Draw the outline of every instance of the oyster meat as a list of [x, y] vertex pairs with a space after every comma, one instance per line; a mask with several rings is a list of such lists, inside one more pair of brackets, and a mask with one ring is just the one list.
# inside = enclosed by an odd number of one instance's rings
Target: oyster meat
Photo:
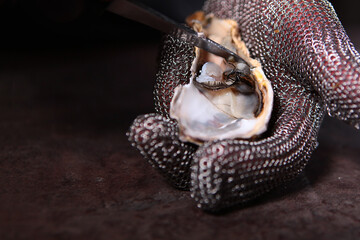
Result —
[[176, 88], [170, 107], [170, 116], [178, 121], [181, 140], [201, 144], [205, 141], [221, 139], [247, 139], [255, 137], [266, 131], [271, 114], [273, 102], [273, 91], [270, 82], [262, 71], [260, 63], [256, 60], [251, 58], [247, 49], [239, 34], [237, 22], [227, 19], [219, 19], [211, 15], [205, 15], [200, 11], [187, 18], [187, 23], [196, 31], [219, 43], [239, 55], [250, 67], [250, 72], [245, 71], [246, 67], [244, 63], [238, 63], [231, 59], [225, 59], [195, 47], [195, 57], [191, 68], [192, 76], [188, 85], [181, 85]]

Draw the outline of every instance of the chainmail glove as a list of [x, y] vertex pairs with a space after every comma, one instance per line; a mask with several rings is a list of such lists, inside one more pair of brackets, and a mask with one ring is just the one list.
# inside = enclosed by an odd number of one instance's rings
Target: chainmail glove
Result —
[[193, 197], [200, 208], [208, 210], [218, 210], [251, 200], [298, 175], [304, 168], [316, 146], [318, 131], [325, 112], [358, 128], [360, 124], [360, 57], [347, 36], [330, 3], [324, 0], [208, 0], [203, 7], [204, 13], [211, 13], [220, 18], [230, 18], [238, 23], [241, 36], [250, 52], [251, 57], [260, 61], [267, 76], [274, 88], [274, 107], [268, 130], [259, 140], [222, 140], [207, 142], [199, 147], [190, 143], [180, 141], [177, 122], [169, 117], [169, 108], [175, 87], [189, 82], [191, 64], [194, 57], [194, 48], [172, 35], [165, 36], [154, 93], [156, 113], [139, 116], [132, 125], [128, 133], [130, 141], [152, 165], [156, 168], [175, 186], [182, 189], [190, 189]]

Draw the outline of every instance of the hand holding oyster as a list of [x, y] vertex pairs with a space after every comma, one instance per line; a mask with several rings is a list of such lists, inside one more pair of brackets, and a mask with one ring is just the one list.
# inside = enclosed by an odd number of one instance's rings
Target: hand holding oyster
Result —
[[157, 113], [140, 116], [135, 120], [129, 131], [129, 139], [150, 162], [155, 167], [176, 187], [190, 190], [199, 208], [217, 210], [249, 201], [298, 175], [304, 168], [317, 144], [318, 131], [325, 111], [359, 129], [360, 123], [360, 58], [341, 25], [330, 3], [325, 0], [294, 1], [290, 0], [220, 0], [208, 0], [203, 7], [204, 14], [196, 14], [188, 21], [193, 28], [239, 54], [251, 67], [251, 74], [243, 74], [241, 64], [220, 58], [194, 48], [175, 35], [165, 36], [155, 87], [155, 108]]

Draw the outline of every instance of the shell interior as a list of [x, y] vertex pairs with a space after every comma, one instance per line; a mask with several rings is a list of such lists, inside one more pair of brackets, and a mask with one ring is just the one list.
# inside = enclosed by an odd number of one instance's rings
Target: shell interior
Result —
[[191, 68], [192, 74], [189, 84], [178, 86], [175, 90], [170, 107], [170, 116], [179, 122], [180, 140], [201, 144], [206, 141], [211, 141], [219, 139], [247, 139], [255, 137], [266, 131], [271, 114], [273, 102], [273, 91], [270, 83], [263, 72], [259, 62], [250, 58], [249, 53], [239, 35], [237, 23], [228, 19], [219, 19], [211, 15], [206, 16], [201, 12], [197, 12], [188, 18], [188, 23], [193, 29], [233, 51], [246, 61], [250, 68], [250, 74], [244, 74], [244, 63], [238, 63], [195, 48], [196, 56]]

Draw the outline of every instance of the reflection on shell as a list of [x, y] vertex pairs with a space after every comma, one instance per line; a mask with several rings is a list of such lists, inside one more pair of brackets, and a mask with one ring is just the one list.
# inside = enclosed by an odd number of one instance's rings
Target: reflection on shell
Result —
[[198, 48], [195, 49], [196, 56], [191, 68], [192, 74], [189, 84], [178, 86], [175, 90], [170, 109], [170, 116], [178, 121], [180, 132], [180, 139], [198, 144], [208, 141], [220, 139], [246, 139], [254, 137], [266, 131], [268, 122], [271, 114], [273, 102], [273, 91], [270, 83], [264, 74], [259, 62], [249, 57], [249, 52], [241, 40], [238, 32], [237, 23], [232, 20], [222, 20], [210, 15], [205, 16], [202, 12], [197, 12], [188, 18], [187, 23], [197, 31], [235, 52], [246, 61], [251, 68], [250, 74], [244, 74], [244, 63], [239, 63], [219, 57]]

